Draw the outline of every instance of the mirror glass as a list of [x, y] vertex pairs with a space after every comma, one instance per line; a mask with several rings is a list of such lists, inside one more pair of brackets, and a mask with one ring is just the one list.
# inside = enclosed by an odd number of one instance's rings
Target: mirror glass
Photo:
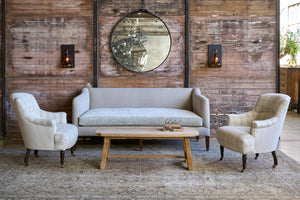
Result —
[[120, 20], [115, 27], [112, 34], [111, 43], [112, 51], [115, 58], [122, 66], [131, 71], [138, 72], [145, 72], [150, 71], [158, 67], [165, 61], [169, 54], [171, 47], [171, 38], [170, 33], [165, 23], [161, 19], [150, 13], [144, 10], [140, 10], [132, 13]]

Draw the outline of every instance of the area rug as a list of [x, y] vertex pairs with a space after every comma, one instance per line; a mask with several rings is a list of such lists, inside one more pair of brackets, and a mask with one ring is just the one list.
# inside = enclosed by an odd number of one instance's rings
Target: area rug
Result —
[[[25, 151], [22, 141], [5, 141], [0, 150], [0, 199], [112, 199], [116, 200], [147, 199], [178, 199], [182, 200], [203, 199], [215, 200], [220, 199], [247, 200], [252, 199], [271, 200], [300, 199], [300, 164], [278, 151], [277, 152], [279, 164], [276, 169], [272, 169], [273, 161], [271, 153], [261, 154], [258, 160], [254, 159], [255, 155], [248, 155], [247, 167], [244, 173], [240, 172], [242, 163], [240, 154], [225, 149], [224, 161], [219, 161], [219, 146], [216, 140], [212, 138], [210, 151], [206, 152], [203, 140], [198, 141], [191, 139], [191, 147], [194, 171], [188, 171], [187, 166], [183, 159], [137, 158], [109, 158], [105, 170], [99, 170], [103, 142], [99, 140], [79, 141], [74, 158], [68, 150], [65, 157], [65, 168], [60, 167], [59, 152], [45, 151], [40, 151], [38, 157], [31, 155], [28, 168], [23, 163]], [[183, 154], [183, 149], [182, 141], [170, 140], [148, 140], [144, 141], [143, 151], [139, 151], [138, 141], [132, 140], [117, 140], [112, 142], [110, 153], [117, 154], [130, 154], [134, 155], [147, 154]]]

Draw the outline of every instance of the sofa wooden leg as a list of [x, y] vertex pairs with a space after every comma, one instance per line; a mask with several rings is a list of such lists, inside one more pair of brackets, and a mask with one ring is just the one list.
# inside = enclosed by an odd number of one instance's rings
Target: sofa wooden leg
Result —
[[26, 152], [24, 160], [25, 165], [28, 166], [28, 162], [31, 150], [29, 149], [27, 149]]
[[221, 156], [220, 160], [223, 160], [224, 154], [224, 148], [221, 144], [220, 146], [220, 152]]
[[274, 151], [272, 151], [272, 154], [274, 162], [273, 168], [277, 168], [276, 167], [278, 164], [277, 155], [276, 157], [276, 152]]
[[62, 168], [64, 168], [64, 163], [65, 151], [60, 151], [61, 165]]
[[196, 141], [199, 142], [200, 137], [198, 136], [196, 136]]
[[34, 154], [37, 158], [38, 156], [38, 150], [34, 150]]
[[206, 144], [206, 150], [209, 151], [210, 140], [210, 136], [205, 136]]
[[246, 168], [247, 158], [247, 154], [243, 154], [242, 158], [243, 168], [241, 171], [241, 172], [245, 172], [244, 171]]
[[143, 144], [143, 139], [139, 139], [140, 152], [141, 150], [142, 152]]
[[259, 155], [259, 153], [254, 154], [256, 155], [255, 158], [255, 160], [258, 159]]

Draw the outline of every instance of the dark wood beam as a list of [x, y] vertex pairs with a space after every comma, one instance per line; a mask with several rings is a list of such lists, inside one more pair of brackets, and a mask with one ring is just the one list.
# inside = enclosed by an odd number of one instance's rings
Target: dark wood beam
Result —
[[94, 87], [98, 87], [98, 0], [94, 0], [93, 11], [93, 18], [94, 28], [93, 49], [93, 58], [94, 56], [93, 63], [93, 85]]
[[185, 76], [184, 87], [187, 88], [189, 87], [190, 71], [190, 46], [189, 23], [189, 0], [185, 0]]
[[5, 138], [6, 134], [6, 104], [5, 106], [6, 98], [6, 76], [5, 78], [6, 70], [6, 41], [5, 43], [6, 37], [6, 21], [5, 17], [6, 13], [5, 12], [6, 8], [5, 7], [6, 3], [5, 0], [2, 0], [1, 4], [2, 6], [2, 135], [3, 139]]

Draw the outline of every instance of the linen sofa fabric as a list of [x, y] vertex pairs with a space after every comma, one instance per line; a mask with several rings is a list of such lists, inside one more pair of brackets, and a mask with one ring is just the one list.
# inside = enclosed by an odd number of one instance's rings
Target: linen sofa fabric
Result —
[[13, 93], [10, 97], [16, 116], [21, 132], [25, 147], [30, 150], [59, 150], [64, 151], [69, 148], [73, 147], [77, 141], [78, 137], [78, 132], [77, 127], [72, 124], [67, 124], [66, 116], [67, 116], [65, 112], [50, 112], [40, 109], [39, 105], [33, 95], [26, 93]]
[[95, 108], [83, 114], [79, 119], [79, 125], [84, 126], [156, 126], [158, 125], [163, 126], [166, 120], [170, 119], [175, 120], [186, 126], [203, 126], [203, 121], [201, 117], [191, 111], [179, 109], [161, 108]]
[[209, 100], [201, 94], [200, 89], [196, 88], [83, 88], [81, 94], [73, 99], [73, 111], [72, 116], [73, 124], [77, 126], [79, 131], [79, 136], [94, 136], [97, 127], [106, 126], [160, 126], [162, 127], [167, 119], [175, 120], [184, 126], [195, 127], [198, 129], [200, 135], [210, 137], [210, 123]]
[[280, 135], [284, 122], [290, 101], [290, 97], [283, 94], [271, 93], [259, 95], [259, 97], [256, 104], [252, 110], [246, 113], [239, 114], [235, 114], [227, 115], [228, 121], [228, 125], [221, 127], [217, 129], [217, 139], [220, 144], [224, 147], [234, 151], [239, 152], [245, 155], [249, 153], [259, 153], [274, 152], [277, 148], [278, 142]]

